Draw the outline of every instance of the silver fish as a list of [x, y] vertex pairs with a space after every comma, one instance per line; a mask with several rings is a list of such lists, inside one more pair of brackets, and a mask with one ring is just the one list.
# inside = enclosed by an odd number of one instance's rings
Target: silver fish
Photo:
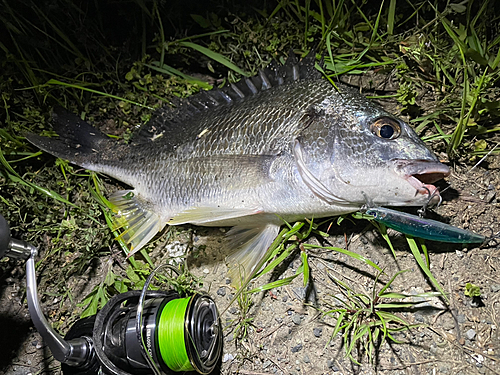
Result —
[[439, 193], [432, 183], [451, 173], [427, 148], [408, 124], [385, 111], [352, 88], [340, 84], [339, 92], [314, 69], [314, 57], [308, 57], [299, 62], [292, 54], [284, 66], [267, 68], [254, 77], [245, 79], [219, 90], [207, 91], [177, 102], [174, 109], [168, 106], [158, 110], [129, 145], [116, 142], [73, 115], [62, 112], [54, 113], [54, 127], [60, 138], [48, 138], [30, 134], [28, 140], [41, 149], [90, 170], [106, 174], [132, 186], [133, 190], [118, 191], [109, 198], [115, 207], [117, 225], [123, 228], [122, 236], [135, 253], [166, 225], [192, 224], [206, 226], [234, 226], [228, 233], [231, 254], [227, 258], [233, 277], [249, 275], [277, 235], [283, 219], [289, 221], [338, 215], [356, 211], [364, 205], [367, 197], [377, 206], [423, 205], [432, 196], [439, 200]]

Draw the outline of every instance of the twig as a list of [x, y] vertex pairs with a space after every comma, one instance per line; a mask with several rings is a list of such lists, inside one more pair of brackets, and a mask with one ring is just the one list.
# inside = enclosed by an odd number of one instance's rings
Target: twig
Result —
[[259, 340], [261, 340], [265, 338], [266, 338], [271, 335], [283, 326], [284, 326], [284, 323], [281, 323], [280, 325], [266, 335], [259, 338]]

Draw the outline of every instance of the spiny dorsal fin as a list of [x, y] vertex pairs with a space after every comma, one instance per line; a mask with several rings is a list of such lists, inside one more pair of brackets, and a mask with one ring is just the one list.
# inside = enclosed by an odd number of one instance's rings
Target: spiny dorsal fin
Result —
[[202, 113], [217, 108], [226, 107], [245, 100], [250, 97], [257, 95], [261, 92], [278, 86], [299, 80], [309, 80], [321, 78], [321, 73], [315, 69], [315, 51], [311, 51], [308, 55], [299, 62], [292, 49], [285, 64], [281, 65], [275, 62], [270, 63], [265, 69], [261, 69], [257, 75], [249, 78], [243, 78], [238, 82], [221, 88], [208, 91], [203, 91], [190, 97], [183, 99], [176, 98], [171, 101], [175, 108], [166, 106], [157, 110], [150, 121], [140, 129], [133, 139], [134, 144], [141, 144], [153, 141], [160, 137], [167, 139], [164, 144], [173, 148], [178, 144], [196, 136], [200, 130], [196, 121], [191, 120]]

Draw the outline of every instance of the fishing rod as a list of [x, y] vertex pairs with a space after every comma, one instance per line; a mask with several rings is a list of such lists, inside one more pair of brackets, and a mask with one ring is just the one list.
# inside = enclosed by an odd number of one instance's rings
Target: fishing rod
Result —
[[155, 374], [195, 371], [201, 374], [209, 374], [220, 364], [222, 351], [222, 329], [219, 314], [215, 303], [209, 295], [197, 294], [182, 298], [176, 291], [149, 291], [149, 286], [156, 272], [164, 266], [159, 267], [150, 274], [142, 290], [126, 292], [112, 297], [104, 307], [95, 315], [78, 320], [69, 330], [64, 338], [53, 329], [44, 316], [38, 300], [35, 267], [35, 259], [39, 250], [28, 242], [12, 238], [9, 226], [4, 217], [0, 214], [0, 259], [6, 256], [17, 260], [26, 260], [27, 294], [28, 308], [34, 325], [51, 351], [55, 359], [62, 363], [63, 374], [68, 375], [91, 375], [104, 373], [110, 375]]

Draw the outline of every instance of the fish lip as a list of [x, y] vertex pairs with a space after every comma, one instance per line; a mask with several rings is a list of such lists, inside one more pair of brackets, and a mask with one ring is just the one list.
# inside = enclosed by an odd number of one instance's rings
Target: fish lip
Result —
[[450, 175], [450, 171], [449, 167], [435, 160], [409, 160], [398, 159], [393, 160], [395, 167], [395, 171], [410, 183], [410, 185], [416, 189], [416, 194], [424, 194], [432, 197], [432, 201], [441, 199], [438, 188], [431, 184]]

